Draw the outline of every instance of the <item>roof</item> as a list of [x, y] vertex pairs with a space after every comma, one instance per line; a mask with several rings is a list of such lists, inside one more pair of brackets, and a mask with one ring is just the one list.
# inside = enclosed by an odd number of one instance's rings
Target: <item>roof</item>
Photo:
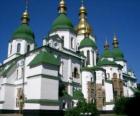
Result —
[[124, 73], [123, 72], [123, 77], [124, 79], [136, 82], [137, 80], [137, 79], [132, 77], [131, 75]]
[[97, 48], [97, 47], [94, 41], [88, 37], [87, 37], [83, 39], [80, 44], [79, 48], [88, 47]]
[[0, 68], [0, 76], [2, 76], [6, 77], [8, 72], [16, 65], [16, 61], [12, 62], [8, 65], [8, 67], [7, 68], [3, 67]]
[[61, 13], [55, 20], [52, 25], [52, 30], [60, 29], [64, 29], [62, 28], [67, 29], [72, 29], [73, 27], [73, 25], [70, 20], [66, 15], [67, 14]]
[[120, 67], [121, 69], [122, 66], [118, 64], [117, 64], [113, 61], [111, 61], [107, 59], [99, 59], [98, 63], [96, 64], [99, 66], [111, 66]]
[[99, 66], [95, 66], [93, 67], [84, 67], [83, 66], [82, 71], [91, 71], [89, 72], [94, 71], [105, 71], [105, 69], [104, 69]]
[[102, 57], [107, 58], [113, 58], [113, 54], [112, 53], [109, 49], [105, 49], [102, 55]]
[[35, 41], [34, 38], [35, 38], [34, 34], [28, 24], [21, 24], [13, 34], [12, 39], [13, 40], [18, 39], [22, 39], [29, 42], [33, 43]]
[[114, 59], [119, 60], [123, 60], [124, 59], [124, 55], [122, 51], [121, 52], [120, 48], [113, 48], [112, 52]]
[[34, 66], [42, 64], [47, 64], [56, 65], [56, 66], [60, 65], [59, 59], [55, 57], [54, 56], [53, 54], [46, 51], [41, 51], [29, 64], [29, 66]]

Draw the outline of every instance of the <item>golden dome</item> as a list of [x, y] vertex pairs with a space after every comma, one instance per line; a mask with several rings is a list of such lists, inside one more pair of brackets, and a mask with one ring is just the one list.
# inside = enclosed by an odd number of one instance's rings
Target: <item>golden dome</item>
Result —
[[22, 19], [22, 24], [28, 24], [30, 19], [29, 16], [29, 14], [27, 10], [25, 10], [22, 15], [21, 21]]
[[92, 30], [86, 19], [87, 12], [85, 7], [82, 5], [80, 8], [80, 13], [79, 11], [80, 19], [78, 26], [77, 25], [76, 30], [78, 35], [83, 34], [87, 34], [85, 33], [91, 34]]

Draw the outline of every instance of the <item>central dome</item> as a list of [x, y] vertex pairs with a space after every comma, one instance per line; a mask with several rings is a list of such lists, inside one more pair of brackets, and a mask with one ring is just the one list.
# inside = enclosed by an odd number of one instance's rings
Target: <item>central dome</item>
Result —
[[61, 29], [72, 29], [73, 27], [73, 25], [68, 17], [64, 14], [60, 14], [53, 23], [52, 28], [52, 30]]

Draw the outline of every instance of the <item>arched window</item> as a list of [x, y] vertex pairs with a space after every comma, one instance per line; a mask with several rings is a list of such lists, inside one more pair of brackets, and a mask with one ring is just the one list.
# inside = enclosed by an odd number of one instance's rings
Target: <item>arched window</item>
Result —
[[17, 53], [20, 53], [21, 48], [21, 44], [19, 42], [17, 45]]
[[115, 73], [113, 73], [113, 78], [117, 78], [117, 74]]
[[78, 78], [79, 77], [78, 70], [76, 67], [74, 68], [73, 77]]
[[87, 54], [87, 65], [91, 64], [90, 63], [90, 51], [88, 49]]
[[28, 45], [27, 48], [27, 52], [31, 51], [30, 50], [30, 45]]

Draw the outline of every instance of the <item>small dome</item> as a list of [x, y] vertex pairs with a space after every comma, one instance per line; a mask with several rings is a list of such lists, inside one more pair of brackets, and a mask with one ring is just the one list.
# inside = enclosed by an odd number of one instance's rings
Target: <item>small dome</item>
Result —
[[80, 44], [79, 48], [88, 47], [90, 47], [97, 48], [97, 47], [94, 41], [92, 40], [88, 37], [84, 39], [83, 39]]
[[113, 48], [112, 52], [113, 56], [116, 60], [123, 60], [124, 59], [124, 55], [122, 51], [118, 48]]
[[113, 57], [112, 53], [109, 49], [105, 49], [103, 53], [102, 57], [107, 58], [112, 58]]
[[118, 66], [114, 61], [110, 61], [106, 59], [99, 59], [98, 63], [96, 64], [99, 66], [117, 66], [118, 68], [119, 64]]
[[52, 30], [59, 29], [63, 29], [61, 28], [68, 29], [72, 29], [73, 27], [73, 25], [70, 20], [65, 14], [61, 13], [56, 19], [53, 23], [52, 28]]
[[35, 39], [34, 34], [31, 29], [27, 24], [21, 24], [14, 33], [12, 37], [12, 40], [19, 39], [23, 39], [27, 41], [32, 43], [32, 42], [36, 41], [34, 39], [34, 37]]

